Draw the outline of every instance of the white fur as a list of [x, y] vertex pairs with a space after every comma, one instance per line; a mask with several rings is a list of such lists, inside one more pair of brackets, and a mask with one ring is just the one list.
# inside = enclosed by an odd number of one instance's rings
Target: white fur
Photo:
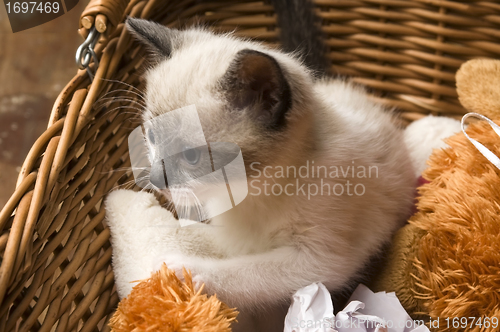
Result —
[[460, 121], [451, 118], [443, 117], [438, 117], [430, 115], [425, 117], [410, 124], [405, 130], [404, 139], [409, 150], [411, 159], [415, 170], [415, 174], [418, 176], [429, 166], [425, 163], [434, 149], [446, 148], [447, 144], [443, 140], [443, 139], [461, 131]]
[[[344, 179], [322, 178], [331, 185], [357, 181], [366, 187], [365, 195], [318, 195], [308, 198], [301, 195], [281, 196], [250, 195], [238, 206], [212, 219], [210, 225], [199, 224], [181, 228], [170, 212], [160, 207], [152, 194], [118, 190], [108, 195], [106, 202], [107, 216], [112, 235], [113, 263], [119, 297], [124, 298], [131, 290], [131, 281], [147, 277], [163, 262], [180, 272], [182, 266], [192, 270], [196, 282], [205, 282], [208, 293], [216, 293], [223, 301], [242, 310], [257, 311], [267, 305], [274, 305], [287, 301], [296, 290], [313, 282], [322, 282], [332, 291], [340, 290], [354, 278], [371, 256], [375, 254], [407, 217], [413, 203], [415, 176], [405, 144], [402, 131], [394, 126], [387, 111], [370, 100], [364, 90], [344, 80], [323, 80], [314, 84], [306, 69], [295, 58], [255, 43], [224, 36], [215, 36], [204, 31], [192, 30], [186, 34], [181, 48], [173, 51], [172, 57], [149, 72], [145, 120], [185, 105], [196, 104], [208, 141], [234, 141], [242, 147], [257, 145], [279, 165], [303, 165], [308, 161], [314, 161], [316, 165], [347, 167], [357, 165], [378, 167], [378, 177], [360, 179], [349, 175]], [[217, 93], [216, 79], [223, 75], [237, 52], [247, 47], [273, 56], [281, 66], [292, 89], [294, 107], [288, 119], [299, 130], [286, 133], [280, 145], [275, 145], [254, 131], [250, 120], [220, 112], [225, 103]], [[319, 185], [320, 178], [299, 179], [300, 185]], [[297, 180], [274, 177], [271, 181], [285, 185]]]

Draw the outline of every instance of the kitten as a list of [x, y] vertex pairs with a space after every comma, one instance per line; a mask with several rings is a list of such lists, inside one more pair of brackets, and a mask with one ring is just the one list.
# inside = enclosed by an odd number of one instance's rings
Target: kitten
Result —
[[[131, 281], [147, 277], [164, 262], [180, 274], [182, 265], [191, 270], [195, 281], [205, 283], [205, 290], [244, 312], [261, 312], [287, 302], [295, 291], [314, 282], [322, 282], [331, 291], [340, 291], [359, 276], [365, 266], [391, 238], [393, 233], [409, 215], [413, 204], [416, 181], [401, 131], [394, 125], [390, 114], [381, 106], [370, 100], [363, 89], [343, 79], [324, 79], [315, 81], [312, 74], [296, 57], [248, 40], [239, 39], [229, 34], [217, 35], [202, 29], [174, 30], [149, 21], [128, 18], [126, 28], [151, 49], [154, 65], [147, 73], [143, 121], [147, 122], [171, 111], [189, 105], [196, 106], [205, 137], [208, 142], [229, 142], [237, 144], [242, 150], [249, 191], [248, 196], [235, 207], [200, 224], [181, 228], [171, 213], [160, 206], [152, 194], [118, 190], [108, 196], [106, 204], [114, 251], [113, 262], [119, 295], [124, 298], [132, 288]], [[151, 150], [161, 150], [159, 135], [176, 131], [175, 123], [157, 121], [154, 134], [145, 134]], [[165, 176], [163, 166], [152, 159], [150, 179], [158, 191], [166, 195], [170, 192], [160, 184]], [[189, 137], [189, 132], [175, 132], [181, 140]]]

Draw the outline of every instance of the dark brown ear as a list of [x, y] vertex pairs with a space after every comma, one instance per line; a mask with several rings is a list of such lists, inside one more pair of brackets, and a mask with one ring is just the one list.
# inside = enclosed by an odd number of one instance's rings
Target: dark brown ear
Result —
[[282, 70], [276, 60], [272, 57], [264, 53], [248, 49], [239, 51], [223, 78], [223, 85], [228, 99], [234, 109], [247, 111], [255, 120], [270, 128], [279, 129], [285, 125], [285, 118], [287, 111], [292, 107], [292, 99], [290, 87], [283, 74]]
[[142, 19], [128, 17], [126, 21], [126, 28], [138, 39], [147, 46], [155, 57], [169, 58], [175, 47], [178, 47], [181, 32], [177, 30], [168, 28], [158, 23]]

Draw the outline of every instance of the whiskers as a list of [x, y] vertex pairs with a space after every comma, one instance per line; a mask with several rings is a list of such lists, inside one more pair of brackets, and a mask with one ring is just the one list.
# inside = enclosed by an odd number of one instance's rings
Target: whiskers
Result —
[[[145, 167], [121, 167], [100, 173], [105, 174], [113, 174], [119, 172], [124, 172], [124, 176], [133, 178], [114, 187], [109, 191], [120, 189], [133, 189], [137, 187], [141, 188], [141, 191], [147, 191], [156, 190], [156, 188], [151, 184], [149, 176], [149, 168]], [[139, 174], [139, 176], [134, 176], [134, 174]]]
[[[118, 113], [131, 115], [125, 121], [132, 123], [135, 128], [135, 124], [140, 125], [140, 116], [144, 111], [146, 107], [146, 101], [142, 91], [138, 88], [128, 83], [119, 80], [99, 78], [102, 80], [110, 83], [108, 87], [109, 91], [105, 93], [94, 102], [93, 108], [99, 112], [101, 117], [105, 117], [109, 114], [118, 110], [125, 110]], [[130, 167], [120, 167], [103, 173], [113, 174], [119, 172], [125, 172], [124, 176], [130, 177], [133, 174], [141, 174], [141, 177], [136, 178], [115, 186], [112, 190], [121, 189], [133, 189], [136, 184], [144, 190], [145, 185], [149, 185], [148, 190], [152, 186], [149, 182], [149, 174], [144, 176], [140, 172], [146, 171], [146, 168], [141, 169]]]
[[[101, 78], [101, 80], [108, 82], [113, 83], [121, 84], [126, 86], [134, 91], [144, 100], [143, 93], [141, 90], [134, 86], [130, 84], [123, 81], [118, 80]], [[131, 90], [126, 90], [129, 91]]]
[[171, 189], [172, 197], [172, 204], [175, 206], [177, 213], [179, 219], [185, 219], [200, 222], [202, 222], [209, 219], [205, 209], [202, 203], [196, 194], [192, 189], [187, 187], [181, 188], [175, 188]]
[[[190, 188], [186, 187], [169, 189], [171, 194], [170, 197], [154, 186], [150, 181], [149, 169], [145, 167], [137, 170], [142, 170], [141, 176], [133, 178], [114, 187], [111, 191], [119, 189], [126, 189], [133, 190], [139, 188], [138, 192], [151, 192], [155, 194], [159, 200], [162, 207], [172, 212], [176, 219], [181, 219], [196, 222], [205, 222], [210, 219], [205, 207], [195, 192]], [[124, 167], [106, 172], [107, 173], [122, 171], [129, 172], [128, 176], [130, 176], [134, 169], [131, 167]]]
[[[135, 160], [131, 160], [132, 167], [122, 167], [107, 171], [102, 173], [112, 173], [123, 172], [122, 182], [111, 190], [122, 189], [133, 189], [142, 192], [154, 192], [158, 197], [162, 206], [176, 214], [178, 219], [184, 219], [197, 222], [204, 221], [208, 219], [204, 206], [197, 195], [191, 188], [185, 187], [174, 188], [170, 189], [171, 197], [165, 192], [159, 189], [151, 183], [150, 176], [151, 166], [145, 167], [139, 167], [148, 164]], [[126, 121], [136, 122], [140, 125], [141, 116], [147, 108], [146, 102], [143, 91], [136, 87], [125, 82], [116, 80], [101, 79], [110, 83], [106, 88], [109, 90], [101, 95], [95, 102], [93, 106], [95, 110], [99, 112], [99, 117], [109, 117], [111, 112], [121, 115], [127, 114]], [[148, 144], [141, 145], [141, 142], [132, 141], [130, 148], [129, 154], [135, 158], [146, 158], [149, 154], [141, 153], [135, 154], [136, 149], [148, 148]], [[158, 140], [156, 144], [165, 145], [169, 143]]]
[[[132, 115], [128, 120], [132, 121], [137, 120], [146, 108], [146, 102], [143, 91], [132, 85], [122, 81], [106, 79], [101, 80], [112, 83], [109, 88], [111, 89], [94, 102], [93, 108], [102, 113], [100, 116], [105, 116], [118, 110], [124, 109], [126, 111], [121, 111], [120, 114], [128, 114]], [[119, 88], [113, 89], [114, 84], [120, 84], [125, 86], [125, 88]]]

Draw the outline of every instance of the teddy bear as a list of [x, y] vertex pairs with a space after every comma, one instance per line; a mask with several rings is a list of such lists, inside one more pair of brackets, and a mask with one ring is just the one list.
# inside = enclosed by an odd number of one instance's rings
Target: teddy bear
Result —
[[130, 294], [120, 302], [116, 311], [110, 321], [110, 326], [113, 332], [146, 331], [161, 331], [165, 332], [190, 331], [221, 332], [230, 332], [232, 322], [236, 320], [237, 311], [222, 303], [215, 295], [210, 297], [203, 293], [203, 287], [196, 288], [192, 281], [192, 277], [189, 271], [183, 270], [184, 281], [179, 280], [174, 271], [169, 269], [164, 263], [159, 271], [153, 272], [150, 278], [142, 281], [134, 286]]
[[[478, 150], [471, 140], [477, 141], [492, 153], [490, 160], [494, 162], [500, 154], [500, 128], [493, 129], [488, 121], [476, 121], [469, 124], [464, 133], [459, 133], [445, 140], [449, 147], [434, 150], [428, 161], [428, 167], [422, 172], [426, 183], [419, 188], [418, 212], [411, 217], [408, 224], [396, 233], [386, 265], [371, 285], [374, 290], [394, 291], [405, 308], [413, 318], [424, 318], [432, 331], [498, 331], [500, 327], [500, 240], [500, 170]], [[469, 111], [478, 113], [493, 120], [496, 124], [500, 124], [500, 60], [476, 59], [464, 63], [456, 74], [457, 90], [461, 104]]]

